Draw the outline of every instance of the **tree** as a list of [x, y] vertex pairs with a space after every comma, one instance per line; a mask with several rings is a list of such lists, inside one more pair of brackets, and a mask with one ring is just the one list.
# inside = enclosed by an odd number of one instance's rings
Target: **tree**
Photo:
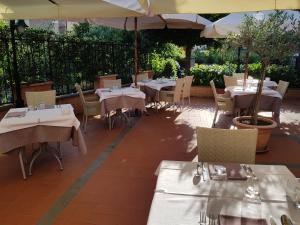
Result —
[[259, 56], [261, 63], [261, 67], [259, 83], [257, 89], [255, 101], [255, 105], [252, 111], [252, 124], [257, 125], [257, 120], [264, 79], [265, 79], [266, 70], [271, 61], [276, 60], [280, 60], [292, 55], [293, 53], [297, 52], [296, 45], [299, 45], [299, 32], [297, 32], [297, 26], [296, 21], [285, 13], [279, 11], [270, 15], [266, 19], [259, 20], [251, 16], [246, 16], [240, 29], [240, 34], [230, 34], [227, 38], [227, 43], [232, 46], [241, 46], [247, 49], [248, 52], [254, 52]]

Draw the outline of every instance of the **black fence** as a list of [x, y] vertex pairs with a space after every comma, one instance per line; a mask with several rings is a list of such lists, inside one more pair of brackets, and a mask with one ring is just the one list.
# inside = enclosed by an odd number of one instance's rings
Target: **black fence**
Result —
[[[123, 83], [130, 83], [134, 67], [134, 52], [132, 44], [120, 44], [96, 41], [88, 40], [55, 40], [46, 37], [42, 38], [24, 38], [18, 37], [16, 41], [17, 63], [19, 76], [22, 83], [35, 83], [49, 81], [53, 81], [53, 89], [55, 89], [58, 95], [70, 94], [75, 92], [74, 83], [81, 83], [83, 90], [90, 90], [94, 89], [94, 80], [97, 75], [112, 74], [117, 74], [121, 78]], [[0, 35], [0, 105], [9, 103], [13, 103], [14, 82], [13, 78], [11, 41], [9, 37]], [[148, 69], [148, 54], [141, 51], [139, 53], [139, 70]]]

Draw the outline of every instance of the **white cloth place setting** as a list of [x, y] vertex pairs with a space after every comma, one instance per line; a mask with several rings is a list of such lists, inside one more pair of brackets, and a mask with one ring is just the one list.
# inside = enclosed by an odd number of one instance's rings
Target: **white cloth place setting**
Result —
[[[287, 198], [287, 189], [291, 180], [297, 188], [300, 188], [300, 183], [296, 182], [296, 178], [285, 166], [275, 165], [246, 165], [257, 178], [257, 182], [259, 189], [259, 203], [249, 201], [245, 200], [245, 191], [249, 182], [249, 178], [245, 180], [231, 180], [227, 179], [221, 180], [212, 180], [212, 178], [205, 179], [201, 178], [197, 183], [194, 182], [197, 172], [197, 162], [162, 161], [151, 207], [148, 219], [148, 225], [181, 225], [198, 224], [202, 213], [208, 218], [228, 217], [229, 219], [221, 224], [248, 224], [248, 223], [241, 223], [241, 218], [244, 218], [251, 224], [269, 224], [270, 215], [280, 225], [280, 217], [284, 214], [288, 215], [295, 224], [299, 224], [300, 220], [300, 213], [294, 203]], [[243, 168], [243, 165], [235, 164], [235, 167]], [[220, 224], [215, 221], [211, 223], [204, 224]], [[238, 223], [232, 221], [235, 219], [239, 220]], [[207, 166], [212, 164], [204, 163]], [[255, 219], [255, 222], [249, 222]]]
[[100, 102], [106, 99], [117, 97], [126, 96], [130, 97], [137, 98], [145, 99], [145, 94], [141, 91], [139, 89], [131, 87], [127, 87], [123, 88], [115, 88], [117, 89], [102, 88], [96, 89], [95, 94], [97, 94], [99, 96], [100, 100]]
[[137, 82], [137, 85], [140, 86], [146, 86], [158, 91], [165, 87], [171, 87], [176, 85], [176, 81], [173, 79], [169, 79], [163, 78], [165, 79], [148, 80], [141, 81]]
[[57, 105], [50, 107], [39, 108], [34, 110], [27, 108], [11, 108], [0, 122], [0, 134], [3, 133], [25, 128], [32, 127], [38, 125], [52, 126], [65, 127], [76, 127], [76, 131], [80, 126], [80, 122], [76, 117], [72, 105], [69, 104]]
[[[257, 90], [257, 87], [252, 86], [248, 87], [236, 86], [230, 86], [225, 88], [225, 92], [229, 92], [232, 99], [233, 98], [236, 96], [241, 95], [255, 94]], [[274, 97], [282, 99], [282, 96], [275, 90], [273, 90], [267, 87], [263, 87], [262, 94], [262, 95]]]

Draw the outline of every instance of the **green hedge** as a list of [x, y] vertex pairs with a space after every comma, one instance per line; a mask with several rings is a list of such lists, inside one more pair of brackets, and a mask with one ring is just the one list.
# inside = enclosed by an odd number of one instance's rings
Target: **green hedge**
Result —
[[193, 85], [198, 86], [209, 86], [209, 81], [214, 80], [216, 87], [220, 88], [224, 88], [224, 83], [223, 76], [232, 74], [236, 69], [236, 65], [234, 64], [229, 64], [219, 65], [215, 64], [209, 65], [200, 64], [196, 64], [191, 68], [190, 72], [194, 77]]
[[[297, 71], [290, 65], [283, 65], [271, 64], [267, 69], [266, 73], [266, 77], [270, 77], [270, 79], [279, 82], [279, 80], [282, 80], [290, 82], [290, 83], [289, 87], [296, 88], [300, 88], [300, 74], [297, 74]], [[249, 64], [249, 75], [258, 78], [260, 75], [261, 64], [260, 63], [256, 63], [254, 64]]]
[[[224, 88], [223, 76], [232, 74], [236, 70], [237, 66], [234, 64], [227, 64], [219, 65], [215, 64], [209, 65], [200, 64], [195, 64], [195, 66], [191, 68], [191, 74], [194, 75], [194, 80], [193, 85], [198, 86], [209, 86], [209, 81], [214, 80], [217, 88]], [[273, 64], [268, 67], [266, 74], [266, 77], [270, 77], [270, 79], [276, 81], [282, 80], [290, 82], [290, 87], [295, 88], [300, 88], [300, 74], [298, 74], [292, 66], [288, 65], [281, 65]], [[259, 77], [261, 67], [260, 63], [255, 63], [253, 64], [249, 64], [248, 68], [249, 70], [249, 75], [255, 78]]]

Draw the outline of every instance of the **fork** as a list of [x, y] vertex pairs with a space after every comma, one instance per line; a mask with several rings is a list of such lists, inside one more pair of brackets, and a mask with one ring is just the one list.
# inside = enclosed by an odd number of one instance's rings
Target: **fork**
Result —
[[200, 211], [200, 219], [199, 224], [202, 225], [206, 225], [207, 224], [206, 221], [206, 212], [204, 211]]

